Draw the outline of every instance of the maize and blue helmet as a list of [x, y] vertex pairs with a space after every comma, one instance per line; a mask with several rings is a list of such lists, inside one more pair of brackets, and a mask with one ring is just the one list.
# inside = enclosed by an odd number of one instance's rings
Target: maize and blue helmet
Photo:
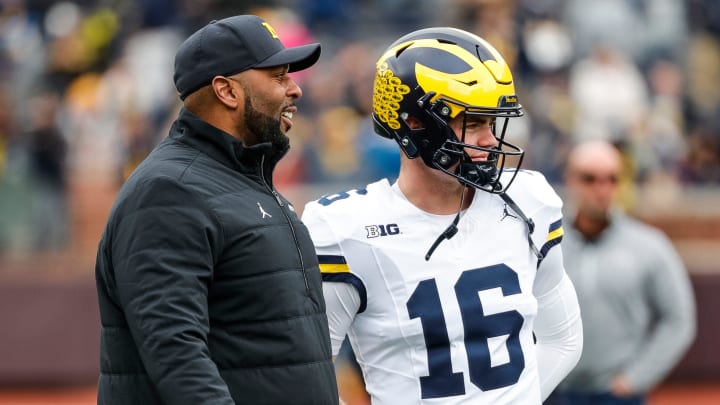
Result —
[[[524, 152], [521, 148], [504, 140], [508, 119], [523, 116], [522, 108], [518, 101], [509, 67], [498, 51], [479, 36], [454, 28], [439, 27], [419, 30], [406, 35], [391, 44], [376, 64], [372, 115], [376, 132], [382, 136], [396, 140], [407, 157], [411, 159], [420, 157], [427, 166], [444, 172], [458, 179], [460, 183], [492, 193], [503, 193], [512, 182], [514, 175], [503, 185], [500, 181], [500, 174], [505, 170], [508, 157], [517, 157], [517, 168], [521, 164]], [[493, 133], [498, 142], [497, 147], [487, 148], [464, 143], [465, 123], [461, 134], [454, 134], [448, 122], [462, 113], [465, 120], [472, 115], [480, 115], [494, 118]], [[465, 151], [465, 147], [489, 152], [488, 161], [473, 162]], [[412, 129], [406, 121], [409, 116], [421, 121], [422, 128]]]

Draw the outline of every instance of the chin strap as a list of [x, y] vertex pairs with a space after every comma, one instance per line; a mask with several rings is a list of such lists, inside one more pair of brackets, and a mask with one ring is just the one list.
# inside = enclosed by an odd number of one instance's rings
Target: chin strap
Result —
[[544, 256], [539, 250], [534, 243], [531, 236], [534, 231], [535, 225], [533, 220], [527, 217], [519, 207], [510, 196], [505, 193], [498, 194], [503, 200], [526, 224], [528, 228], [527, 238], [531, 250], [537, 258], [539, 263], [543, 260]]
[[466, 188], [464, 186], [461, 194], [460, 205], [458, 211], [453, 221], [446, 230], [441, 233], [432, 245], [428, 251], [425, 256], [425, 260], [428, 261], [433, 253], [439, 245], [442, 242], [447, 239], [448, 240], [452, 238], [458, 231], [457, 225], [458, 225], [460, 219], [465, 196], [465, 192]]
[[458, 231], [457, 225], [459, 221], [460, 217], [460, 212], [458, 212], [453, 221], [448, 227], [445, 231], [440, 234], [428, 251], [425, 256], [425, 260], [428, 261], [433, 253], [442, 241], [452, 238]]
[[[534, 221], [526, 216], [523, 212], [510, 196], [505, 193], [498, 194], [506, 204], [526, 223], [528, 229], [527, 238], [531, 250], [538, 260], [538, 264], [543, 260], [544, 256], [533, 242], [531, 235], [533, 234], [535, 227]], [[445, 240], [451, 239], [458, 231], [457, 225], [458, 225], [461, 215], [465, 194], [465, 189], [464, 187], [461, 197], [460, 207], [453, 221], [438, 237], [425, 255], [425, 260], [428, 261], [438, 246]]]

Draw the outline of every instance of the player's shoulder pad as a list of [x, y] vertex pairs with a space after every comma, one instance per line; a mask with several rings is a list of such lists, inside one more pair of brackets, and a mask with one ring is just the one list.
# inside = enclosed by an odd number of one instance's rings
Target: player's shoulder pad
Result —
[[365, 187], [327, 194], [316, 200], [308, 202], [305, 206], [302, 215], [302, 221], [313, 231], [329, 225], [337, 234], [344, 234], [341, 230], [351, 231], [358, 228], [354, 225], [365, 222], [365, 217], [370, 216], [388, 205], [385, 201], [388, 194], [385, 189], [389, 190], [390, 186], [386, 179], [370, 184]]
[[381, 189], [390, 187], [386, 179], [370, 184], [362, 188], [358, 188], [325, 194], [317, 200], [311, 201], [306, 204], [305, 209], [320, 210], [326, 215], [331, 215], [335, 213], [346, 215], [350, 212], [360, 208], [366, 208], [384, 194]]
[[[555, 190], [542, 173], [532, 170], [519, 170], [515, 178], [508, 191], [508, 193], [522, 208], [526, 208], [533, 211], [542, 207], [557, 208], [561, 208], [563, 204], [562, 200]], [[511, 175], [511, 173], [505, 175]]]

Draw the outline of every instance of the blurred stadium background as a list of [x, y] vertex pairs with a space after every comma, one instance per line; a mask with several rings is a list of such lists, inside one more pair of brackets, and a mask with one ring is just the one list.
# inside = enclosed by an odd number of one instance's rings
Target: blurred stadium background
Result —
[[[186, 35], [213, 19], [241, 13], [258, 13], [271, 23], [287, 46], [317, 41], [324, 45], [320, 63], [295, 77], [304, 91], [291, 135], [292, 150], [276, 170], [275, 184], [301, 210], [305, 202], [328, 192], [357, 186], [382, 176], [393, 176], [399, 162], [395, 145], [373, 134], [369, 114], [374, 62], [386, 45], [400, 34], [426, 26], [447, 25], [474, 31], [496, 45], [511, 63], [526, 116], [510, 127], [510, 137], [528, 148], [524, 167], [542, 171], [561, 191], [561, 170], [568, 145], [579, 139], [604, 136], [622, 149], [627, 165], [622, 201], [628, 212], [663, 229], [677, 246], [692, 278], [698, 305], [699, 335], [689, 352], [651, 399], [651, 405], [720, 403], [720, 325], [713, 309], [720, 307], [720, 2], [713, 0], [291, 0], [283, 1], [175, 0], [0, 0], [0, 404], [92, 404], [97, 373], [98, 321], [94, 283], [94, 252], [109, 208], [122, 181], [161, 138], [180, 107], [171, 79], [174, 49]], [[340, 368], [343, 388], [356, 404], [365, 403], [360, 382]]]

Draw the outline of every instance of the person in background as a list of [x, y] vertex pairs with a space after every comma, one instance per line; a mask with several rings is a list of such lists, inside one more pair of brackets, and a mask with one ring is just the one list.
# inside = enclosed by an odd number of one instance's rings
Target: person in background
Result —
[[318, 263], [308, 231], [300, 221], [291, 204], [273, 188], [273, 168], [289, 148], [288, 136], [302, 91], [288, 73], [306, 69], [319, 60], [320, 44], [285, 48], [271, 25], [254, 15], [239, 15], [208, 23], [185, 40], [176, 52], [174, 82], [184, 106], [168, 135], [137, 168], [123, 186], [112, 209], [97, 252], [96, 276], [102, 326], [98, 404], [282, 404], [338, 404], [338, 396]]
[[566, 189], [573, 214], [563, 242], [563, 253], [567, 271], [577, 290], [584, 325], [584, 348], [579, 362], [546, 403], [554, 405], [578, 405], [643, 404], [647, 393], [659, 384], [679, 361], [693, 340], [696, 332], [695, 310], [693, 293], [687, 272], [669, 239], [661, 232], [622, 213], [615, 204], [623, 166], [620, 151], [607, 141], [593, 140], [575, 146], [569, 154], [565, 174]]
[[539, 172], [518, 170], [524, 151], [504, 139], [508, 121], [522, 115], [509, 67], [497, 50], [484, 39], [456, 28], [437, 27], [412, 32], [395, 41], [376, 63], [372, 116], [377, 134], [397, 141], [402, 151], [398, 181], [383, 179], [358, 189], [327, 195], [304, 206], [303, 221], [310, 230], [320, 262], [334, 356], [347, 335], [362, 372], [372, 404], [540, 404], [578, 360], [582, 344], [582, 324], [574, 288], [565, 273], [560, 246], [562, 231], [561, 200]]

